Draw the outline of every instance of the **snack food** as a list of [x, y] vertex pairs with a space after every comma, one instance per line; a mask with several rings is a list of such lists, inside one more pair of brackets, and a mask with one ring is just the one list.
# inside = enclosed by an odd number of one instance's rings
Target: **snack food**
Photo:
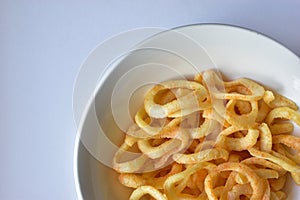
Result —
[[[155, 86], [145, 95], [144, 106], [137, 113], [135, 117], [136, 124], [132, 125], [127, 132], [123, 143], [113, 159], [114, 169], [120, 173], [119, 180], [123, 185], [134, 189], [129, 200], [137, 200], [146, 195], [151, 199], [166, 200], [185, 199], [207, 199], [211, 200], [222, 199], [253, 199], [257, 200], [276, 199], [286, 199], [287, 195], [283, 190], [288, 173], [291, 175], [296, 184], [300, 185], [300, 138], [292, 135], [294, 123], [300, 127], [300, 115], [297, 111], [297, 105], [287, 98], [265, 88], [254, 81], [244, 78], [225, 82], [218, 73], [212, 70], [208, 70], [196, 75], [193, 81], [181, 80], [166, 81]], [[127, 153], [129, 157], [124, 161], [121, 157]], [[136, 146], [136, 152], [128, 152]]]

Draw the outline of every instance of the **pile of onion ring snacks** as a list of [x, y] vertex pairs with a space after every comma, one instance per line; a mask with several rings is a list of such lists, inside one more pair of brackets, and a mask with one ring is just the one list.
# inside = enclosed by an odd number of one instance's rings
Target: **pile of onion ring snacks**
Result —
[[[300, 126], [300, 116], [297, 105], [287, 98], [273, 91], [266, 89], [254, 81], [244, 78], [225, 82], [218, 73], [212, 70], [208, 70], [196, 75], [193, 81], [183, 80], [166, 81], [155, 86], [146, 93], [143, 107], [135, 114], [135, 124], [131, 125], [126, 133], [124, 142], [116, 153], [113, 160], [114, 169], [120, 173], [119, 180], [124, 186], [134, 189], [129, 200], [147, 199], [168, 200], [193, 200], [204, 199], [215, 200], [220, 199], [224, 200], [247, 199], [256, 200], [265, 199], [279, 200], [286, 199], [287, 195], [283, 190], [289, 173], [296, 184], [300, 185], [300, 138], [293, 136], [294, 124]], [[124, 158], [130, 153], [136, 156]]]

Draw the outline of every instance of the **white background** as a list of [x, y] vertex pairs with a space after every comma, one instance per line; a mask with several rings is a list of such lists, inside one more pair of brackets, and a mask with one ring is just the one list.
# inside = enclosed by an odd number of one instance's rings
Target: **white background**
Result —
[[71, 200], [76, 199], [76, 195], [73, 176], [73, 150], [76, 133], [76, 127], [73, 119], [72, 106], [72, 93], [74, 80], [81, 64], [92, 49], [98, 44], [111, 36], [133, 28], [144, 27], [157, 27], [170, 28], [183, 25], [197, 23], [226, 23], [246, 27], [268, 35], [280, 42], [300, 56], [300, 0], [280, 1], [211, 1], [173, 0], [157, 1], [153, 0], [145, 1], [140, 0], [122, 1], [110, 0], [94, 1], [19, 1], [0, 0], [0, 6], [0, 174], [0, 199], [7, 200], [30, 200], [34, 199], [53, 200]]

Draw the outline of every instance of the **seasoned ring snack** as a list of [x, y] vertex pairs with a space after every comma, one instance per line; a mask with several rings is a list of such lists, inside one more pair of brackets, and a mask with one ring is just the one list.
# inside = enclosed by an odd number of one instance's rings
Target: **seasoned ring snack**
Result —
[[[209, 70], [195, 75], [194, 80], [171, 80], [156, 85], [146, 93], [143, 107], [138, 111], [135, 117], [136, 124], [130, 126], [126, 135], [124, 142], [116, 153], [113, 162], [114, 169], [120, 173], [119, 178], [120, 183], [127, 187], [134, 189], [129, 199], [133, 200], [144, 199], [170, 200], [233, 200], [237, 199], [264, 200], [282, 200], [287, 198], [284, 188], [288, 176], [291, 176], [296, 184], [300, 185], [300, 138], [292, 134], [294, 129], [294, 124], [300, 126], [300, 116], [297, 105], [291, 100], [249, 79], [245, 78], [229, 81], [223, 81], [219, 73]], [[127, 154], [131, 155], [125, 161], [121, 158]], [[131, 149], [137, 148], [135, 152], [127, 152]]]

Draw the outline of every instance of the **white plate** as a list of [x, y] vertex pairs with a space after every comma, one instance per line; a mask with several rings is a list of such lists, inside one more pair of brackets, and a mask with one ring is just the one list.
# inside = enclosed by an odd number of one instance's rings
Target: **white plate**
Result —
[[[131, 91], [135, 84], [144, 80], [150, 82], [154, 79], [157, 82], [175, 77], [178, 71], [180, 75], [189, 76], [195, 73], [194, 69], [186, 62], [173, 57], [172, 55], [149, 49], [148, 50], [138, 51], [132, 55], [128, 56], [117, 65], [112, 66], [108, 73], [105, 74], [100, 82], [99, 90], [95, 99], [91, 104], [85, 115], [84, 119], [78, 129], [79, 136], [75, 150], [75, 176], [79, 198], [90, 199], [112, 200], [113, 199], [123, 200], [127, 199], [130, 191], [119, 184], [117, 174], [112, 170], [97, 160], [101, 160], [105, 154], [107, 160], [110, 160], [114, 150], [106, 148], [107, 144], [104, 139], [99, 136], [99, 128], [95, 119], [99, 120], [101, 127], [110, 139], [116, 143], [120, 140], [121, 135], [113, 119], [113, 114], [110, 108], [111, 104], [111, 98], [116, 85], [125, 85], [119, 88], [125, 95]], [[258, 33], [237, 27], [223, 25], [209, 24], [196, 25], [186, 26], [175, 29], [178, 33], [182, 33], [203, 47], [203, 49], [195, 47], [191, 44], [188, 45], [184, 40], [178, 40], [178, 35], [173, 38], [168, 35], [168, 32], [161, 33], [143, 42], [139, 47], [158, 47], [165, 46], [186, 58], [200, 70], [213, 67], [213, 62], [221, 72], [228, 78], [233, 79], [240, 77], [247, 77], [257, 81], [266, 86], [272, 88], [282, 94], [294, 100], [300, 105], [300, 60], [296, 55], [286, 48], [275, 41], [265, 36]], [[144, 62], [151, 62], [154, 58], [176, 70], [173, 74], [163, 73], [164, 67], [160, 70], [156, 70], [158, 66], [148, 71], [141, 76], [136, 76], [143, 72], [136, 71], [127, 77], [126, 72], [130, 71], [133, 67]], [[300, 195], [300, 187], [296, 187], [294, 183], [289, 183], [287, 187], [289, 199], [297, 199]], [[140, 98], [135, 105], [129, 109], [134, 110], [141, 104], [141, 92], [135, 97]], [[120, 116], [126, 116], [125, 112], [121, 111]], [[120, 105], [119, 102], [112, 102], [116, 106]], [[189, 55], [184, 55], [190, 47]], [[127, 78], [131, 78], [129, 82], [123, 81]], [[130, 121], [125, 120], [127, 125]], [[208, 53], [209, 57], [204, 53]], [[97, 118], [93, 117], [97, 114]]]

